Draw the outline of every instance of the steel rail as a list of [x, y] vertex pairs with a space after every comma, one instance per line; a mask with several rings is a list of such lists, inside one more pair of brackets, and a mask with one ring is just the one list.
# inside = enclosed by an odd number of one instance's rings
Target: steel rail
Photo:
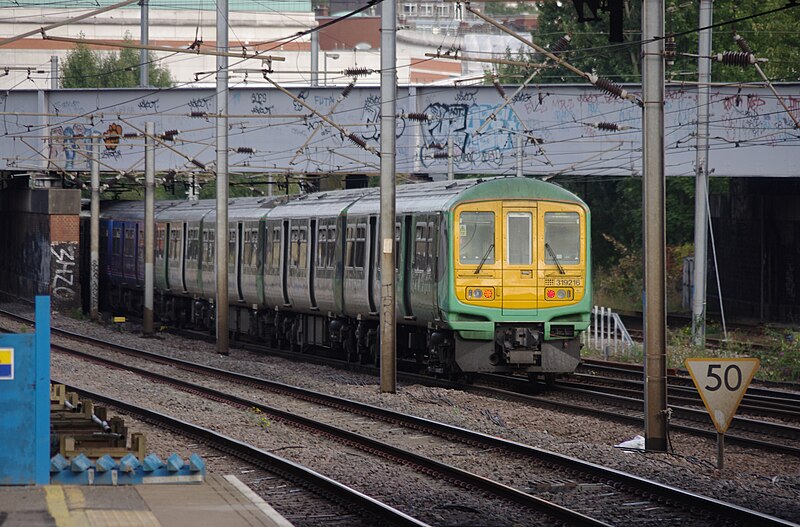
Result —
[[[182, 368], [219, 376], [268, 389], [291, 394], [302, 399], [315, 401], [336, 408], [345, 408], [358, 413], [471, 444], [504, 449], [511, 453], [576, 471], [606, 481], [615, 481], [636, 490], [663, 497], [680, 506], [707, 511], [747, 525], [792, 525], [792, 523], [742, 507], [635, 476], [619, 471], [534, 447], [454, 426], [396, 412], [373, 406], [263, 379], [175, 359], [174, 363]], [[316, 429], [342, 438], [350, 444], [361, 444], [367, 449], [386, 449], [385, 445], [368, 438], [327, 425], [321, 425], [296, 415], [210, 389], [201, 389], [215, 397], [225, 398], [242, 407], [255, 407], [277, 418], [299, 423], [303, 427]], [[538, 498], [531, 502], [530, 495], [473, 474], [465, 473], [471, 479], [468, 484], [488, 491], [505, 493], [508, 488], [514, 493], [502, 498], [524, 504], [541, 505], [540, 500], [548, 508], [554, 505]], [[547, 512], [563, 519], [565, 513], [572, 525], [603, 525], [603, 523], [557, 506], [556, 510]], [[413, 454], [413, 463], [441, 472], [455, 479], [462, 471]], [[196, 390], [197, 385], [124, 365], [126, 369], [152, 377], [163, 377], [165, 382], [184, 384], [187, 389]], [[388, 457], [405, 458], [409, 452], [391, 447]], [[82, 352], [77, 353], [102, 362], [115, 362]], [[151, 352], [142, 352], [149, 357]]]
[[[457, 482], [459, 486], [469, 489], [478, 488], [497, 497], [541, 512], [569, 525], [593, 527], [611, 527], [606, 523], [495, 481], [387, 444], [374, 439], [264, 404], [183, 380], [124, 364], [88, 353], [56, 345], [51, 346], [64, 352], [111, 367], [118, 368], [171, 385], [195, 394], [242, 408], [254, 408], [274, 418], [317, 433], [321, 433], [335, 440], [389, 460], [414, 467], [424, 473], [436, 472], [441, 479]], [[273, 383], [252, 377], [175, 359], [183, 370], [190, 364], [192, 370], [200, 371], [233, 380], [237, 378], [249, 384]], [[340, 408], [353, 406], [362, 408], [361, 414], [368, 415], [367, 409], [388, 415], [394, 412], [326, 395], [321, 398], [336, 402]], [[304, 400], [313, 400], [318, 393], [275, 383], [296, 393], [305, 394]], [[399, 423], [401, 414], [394, 414]], [[451, 434], [457, 434], [455, 426]], [[417, 429], [424, 429], [421, 424]], [[426, 420], [419, 419], [420, 424]]]
[[198, 439], [217, 449], [233, 454], [247, 462], [279, 475], [292, 481], [314, 489], [317, 493], [340, 504], [357, 513], [390, 525], [402, 527], [424, 527], [429, 525], [360, 492], [303, 466], [214, 431], [182, 420], [92, 391], [74, 386], [52, 379], [52, 381], [66, 386], [68, 390], [79, 393], [81, 397], [104, 403], [158, 425]]

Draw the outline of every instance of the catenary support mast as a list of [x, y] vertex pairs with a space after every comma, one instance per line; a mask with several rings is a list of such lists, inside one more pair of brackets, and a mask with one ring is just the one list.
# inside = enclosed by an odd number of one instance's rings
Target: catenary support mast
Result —
[[154, 213], [155, 175], [155, 143], [154, 139], [155, 129], [155, 122], [145, 122], [145, 199], [144, 232], [144, 246], [145, 252], [144, 256], [145, 272], [144, 304], [143, 319], [143, 333], [147, 336], [154, 334], [154, 315], [153, 311], [154, 305], [154, 248], [155, 238], [154, 234], [155, 228]]
[[[694, 259], [692, 313], [693, 345], [700, 347], [705, 347], [707, 268], [708, 213], [707, 209], [709, 140], [709, 83], [711, 79], [711, 51], [712, 29], [699, 30], [698, 53], [697, 148], [696, 157], [695, 210], [694, 227]], [[700, 0], [699, 17], [699, 27], [709, 27], [712, 23], [713, 0]]]
[[222, 53], [217, 56], [216, 97], [217, 114], [216, 127], [216, 230], [215, 257], [216, 267], [215, 271], [216, 283], [216, 311], [215, 315], [217, 344], [217, 353], [225, 355], [229, 355], [228, 310], [228, 281], [227, 277], [228, 259], [228, 119], [228, 57], [222, 54], [228, 50], [228, 0], [217, 0], [216, 29], [217, 51]]
[[643, 212], [645, 263], [645, 304], [644, 309], [645, 345], [645, 446], [647, 450], [666, 451], [667, 445], [666, 327], [665, 234], [664, 99], [664, 21], [665, 9], [663, 0], [643, 0], [642, 10], [643, 46], [643, 97], [644, 101], [643, 132]]
[[381, 393], [396, 393], [396, 341], [395, 274], [394, 234], [395, 228], [395, 182], [396, 158], [395, 149], [396, 103], [396, 2], [382, 2], [381, 39], [381, 141], [380, 212], [381, 250], [381, 304], [380, 315]]

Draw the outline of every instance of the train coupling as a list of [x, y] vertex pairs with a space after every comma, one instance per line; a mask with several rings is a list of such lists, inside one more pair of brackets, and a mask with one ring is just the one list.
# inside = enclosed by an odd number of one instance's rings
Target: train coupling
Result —
[[543, 329], [540, 325], [497, 325], [495, 331], [495, 351], [490, 357], [490, 361], [493, 365], [504, 364], [526, 364], [541, 365], [541, 345]]

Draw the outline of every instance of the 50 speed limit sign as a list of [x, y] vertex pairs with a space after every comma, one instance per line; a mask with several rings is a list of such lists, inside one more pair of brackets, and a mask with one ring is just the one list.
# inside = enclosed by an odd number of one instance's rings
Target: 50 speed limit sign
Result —
[[759, 359], [754, 358], [692, 358], [685, 361], [686, 366], [719, 434], [725, 433], [748, 387], [760, 365]]

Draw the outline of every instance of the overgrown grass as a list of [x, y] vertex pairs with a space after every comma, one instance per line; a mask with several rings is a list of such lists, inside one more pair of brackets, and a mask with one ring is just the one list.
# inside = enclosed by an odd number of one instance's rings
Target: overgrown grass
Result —
[[[761, 365], [756, 375], [757, 379], [762, 380], [800, 382], [800, 332], [787, 329], [767, 329], [763, 336], [755, 337], [735, 331], [728, 333], [728, 338], [723, 347], [702, 349], [694, 346], [692, 342], [691, 327], [668, 331], [667, 368], [684, 368], [684, 361], [688, 358], [705, 358], [718, 357], [723, 358], [750, 357], [759, 358]], [[610, 354], [609, 360], [639, 364], [643, 363], [643, 350], [641, 345], [635, 344], [631, 351], [620, 351]], [[605, 358], [601, 350], [584, 348], [582, 355], [586, 357]], [[712, 326], [708, 334], [715, 330]]]

